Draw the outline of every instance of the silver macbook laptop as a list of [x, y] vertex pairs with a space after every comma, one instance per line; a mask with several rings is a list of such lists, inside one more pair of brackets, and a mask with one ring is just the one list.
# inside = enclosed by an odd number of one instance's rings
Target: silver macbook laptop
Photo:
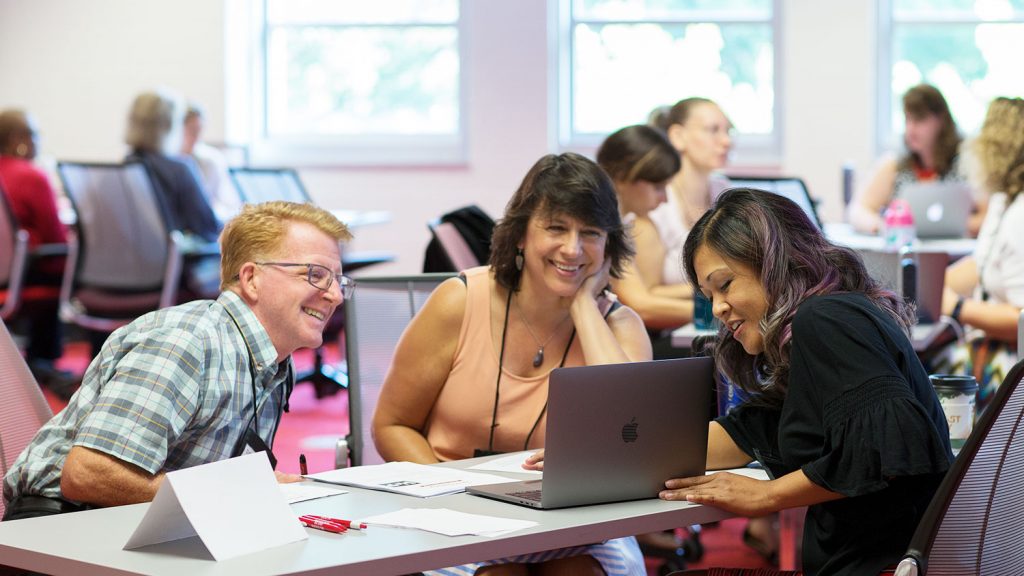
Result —
[[940, 238], [961, 238], [966, 236], [968, 218], [972, 210], [973, 202], [969, 186], [962, 182], [925, 182], [904, 185], [898, 194], [910, 204], [918, 237], [923, 239]]
[[558, 508], [656, 497], [668, 478], [704, 475], [706, 460], [709, 405], [712, 400], [713, 362], [708, 358], [686, 358], [633, 363], [555, 369], [550, 375], [545, 459], [543, 479], [468, 487], [468, 493], [537, 508]]

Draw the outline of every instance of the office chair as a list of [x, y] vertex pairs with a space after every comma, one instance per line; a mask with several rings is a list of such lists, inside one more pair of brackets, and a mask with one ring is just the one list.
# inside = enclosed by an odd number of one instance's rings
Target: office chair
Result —
[[439, 244], [450, 271], [461, 271], [481, 265], [482, 263], [473, 252], [465, 239], [453, 223], [436, 220], [427, 224], [432, 236]]
[[422, 272], [428, 273], [461, 271], [487, 262], [489, 258], [491, 238], [495, 224], [494, 220], [477, 205], [468, 205], [449, 212], [428, 223], [432, 238], [426, 249]]
[[14, 215], [4, 190], [0, 186], [0, 319], [9, 320], [18, 312], [23, 301], [50, 300], [56, 302], [59, 296], [59, 288], [55, 286], [26, 286], [25, 281], [32, 264], [41, 258], [67, 255], [67, 246], [62, 244], [45, 244], [29, 249], [29, 233], [21, 228]]
[[342, 468], [347, 462], [354, 466], [383, 463], [374, 446], [371, 433], [372, 418], [384, 378], [391, 364], [396, 346], [404, 330], [432, 292], [441, 282], [455, 276], [452, 272], [418, 275], [393, 277], [360, 278], [354, 296], [344, 302], [346, 318], [346, 355], [349, 373], [349, 435], [339, 443], [335, 464]]
[[[33, 377], [8, 331], [6, 324], [0, 321], [0, 394], [4, 398], [0, 405], [0, 478], [4, 477], [17, 458], [30, 442], [40, 427], [52, 417], [52, 413], [38, 385]], [[0, 518], [5, 510], [5, 502], [0, 497]]]
[[[314, 203], [303, 185], [296, 171], [290, 168], [260, 168], [234, 167], [229, 169], [230, 175], [241, 198], [244, 203], [261, 203], [269, 201], [280, 200], [301, 203]], [[323, 347], [314, 350], [314, 360], [312, 369], [297, 375], [296, 382], [312, 382], [317, 398], [331, 395], [349, 384], [344, 370], [324, 362]], [[380, 252], [354, 252], [342, 251], [342, 269], [348, 274], [369, 266], [394, 261], [394, 255]], [[336, 312], [325, 329], [325, 340], [336, 338], [344, 328], [344, 315], [340, 312]]]
[[1021, 510], [1024, 505], [1024, 389], [1024, 360], [1011, 369], [967, 440], [929, 505], [896, 572], [896, 576], [992, 576], [1024, 574], [1024, 549], [1019, 543]]
[[98, 164], [59, 162], [58, 171], [77, 214], [77, 222], [69, 237], [68, 257], [60, 296], [62, 319], [96, 332], [109, 333], [147, 312], [176, 304], [186, 240], [179, 231], [170, 229], [165, 210], [153, 186], [149, 173], [142, 163]]

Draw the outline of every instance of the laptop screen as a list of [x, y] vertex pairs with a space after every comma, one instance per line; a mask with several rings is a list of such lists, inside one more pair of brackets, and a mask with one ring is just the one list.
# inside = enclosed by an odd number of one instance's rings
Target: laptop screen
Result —
[[820, 230], [822, 226], [817, 214], [815, 205], [802, 179], [789, 177], [777, 178], [742, 177], [734, 179], [730, 178], [729, 187], [745, 187], [763, 190], [783, 196], [795, 202], [807, 215], [810, 219]]

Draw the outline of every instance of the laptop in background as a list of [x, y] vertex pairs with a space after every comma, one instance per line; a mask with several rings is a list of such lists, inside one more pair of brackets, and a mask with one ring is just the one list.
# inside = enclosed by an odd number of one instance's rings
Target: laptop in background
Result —
[[668, 478], [704, 475], [706, 460], [709, 405], [712, 401], [713, 363], [710, 358], [677, 359], [554, 369], [550, 375], [543, 479], [468, 487], [468, 493], [531, 507], [545, 509], [642, 499], [657, 497]]
[[822, 224], [816, 210], [816, 203], [811, 197], [806, 185], [802, 179], [793, 177], [756, 177], [740, 176], [729, 180], [729, 187], [740, 187], [753, 188], [775, 193], [788, 198], [798, 204], [818, 228], [822, 230]]
[[961, 238], [966, 236], [968, 219], [974, 203], [969, 185], [963, 182], [940, 182], [924, 182], [907, 184], [900, 188], [899, 195], [909, 203], [913, 214], [917, 238], [924, 239], [947, 238]]

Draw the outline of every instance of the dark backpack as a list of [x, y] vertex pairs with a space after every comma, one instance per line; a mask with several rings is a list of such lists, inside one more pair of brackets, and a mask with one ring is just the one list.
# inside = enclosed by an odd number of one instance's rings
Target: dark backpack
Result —
[[[491, 238], [495, 224], [494, 220], [479, 207], [475, 205], [469, 205], [445, 214], [440, 218], [441, 222], [453, 224], [467, 243], [479, 262], [486, 263], [489, 258]], [[423, 273], [436, 272], [457, 272], [452, 266], [444, 250], [437, 240], [433, 237], [427, 247], [424, 260]]]

